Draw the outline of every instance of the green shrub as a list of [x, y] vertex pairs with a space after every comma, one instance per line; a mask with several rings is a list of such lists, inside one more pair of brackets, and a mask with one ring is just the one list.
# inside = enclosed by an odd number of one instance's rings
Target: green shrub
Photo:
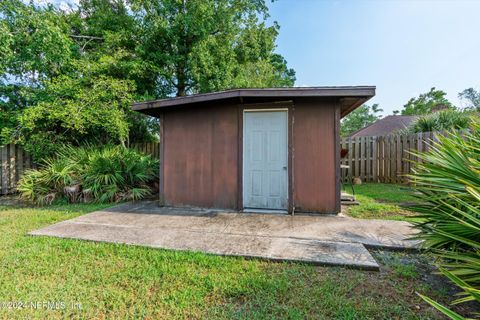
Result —
[[126, 200], [135, 200], [143, 198], [152, 192], [151, 184], [158, 177], [158, 161], [149, 156], [118, 146], [94, 147], [90, 146], [79, 148], [70, 147], [63, 147], [55, 156], [43, 162], [40, 169], [26, 172], [20, 181], [17, 188], [23, 198], [38, 204], [50, 203], [61, 198], [66, 198], [71, 202], [89, 201], [102, 202], [116, 202]]
[[431, 143], [430, 151], [417, 154], [422, 161], [416, 165], [414, 172], [410, 177], [420, 195], [422, 204], [413, 209], [419, 212], [419, 222], [414, 225], [419, 231], [418, 238], [423, 240], [423, 245], [438, 257], [438, 265], [441, 272], [462, 289], [463, 293], [454, 303], [459, 303], [467, 301], [476, 301], [480, 303], [480, 122], [473, 121], [470, 131], [462, 135], [457, 132], [452, 132], [444, 136], [437, 136], [438, 141]]
[[472, 113], [466, 112], [461, 112], [454, 110], [446, 109], [448, 110], [442, 110], [428, 115], [422, 116], [417, 119], [406, 129], [407, 133], [431, 132], [453, 130], [453, 129], [458, 130], [466, 129], [470, 125], [472, 117]]

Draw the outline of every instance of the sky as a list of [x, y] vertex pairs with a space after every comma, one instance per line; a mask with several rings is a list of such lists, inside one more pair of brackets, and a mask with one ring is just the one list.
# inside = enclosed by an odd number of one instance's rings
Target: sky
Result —
[[353, 0], [349, 1], [307, 0], [278, 0], [269, 4], [271, 20], [279, 23], [280, 31], [277, 41], [278, 47], [276, 51], [285, 57], [289, 66], [295, 69], [297, 77], [296, 86], [367, 85], [377, 86], [376, 96], [368, 103], [378, 103], [384, 110], [384, 115], [392, 114], [392, 110], [399, 110], [410, 98], [428, 91], [432, 87], [446, 91], [448, 100], [461, 107], [462, 103], [458, 98], [458, 93], [464, 89], [472, 87], [480, 90], [480, 0], [463, 1], [421, 0], [407, 0], [401, 1], [385, 0], [381, 1]]
[[[284, 0], [267, 1], [270, 11], [270, 23], [277, 21], [280, 26], [277, 51], [285, 57], [290, 67], [295, 69], [297, 78], [296, 86], [376, 85], [376, 95], [369, 103], [378, 103], [384, 111], [384, 115], [392, 114], [392, 110], [399, 110], [410, 98], [429, 91], [432, 86], [447, 92], [447, 98], [458, 107], [466, 106], [458, 99], [458, 93], [467, 88], [480, 89], [480, 0]], [[75, 5], [80, 0], [34, 0], [38, 3], [54, 3], [68, 9], [67, 3]]]

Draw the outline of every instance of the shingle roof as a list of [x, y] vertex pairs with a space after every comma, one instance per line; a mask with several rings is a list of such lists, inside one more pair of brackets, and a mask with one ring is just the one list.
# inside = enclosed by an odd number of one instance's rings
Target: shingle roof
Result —
[[361, 129], [353, 133], [348, 137], [354, 137], [371, 136], [383, 136], [395, 133], [396, 131], [404, 129], [418, 117], [416, 116], [408, 116], [394, 115], [390, 115], [378, 120], [372, 124]]

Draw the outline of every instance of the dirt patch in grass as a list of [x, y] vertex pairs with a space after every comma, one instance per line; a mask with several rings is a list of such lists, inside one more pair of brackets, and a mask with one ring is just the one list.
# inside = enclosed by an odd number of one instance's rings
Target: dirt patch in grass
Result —
[[[441, 274], [439, 274], [433, 257], [427, 253], [405, 252], [394, 251], [372, 250], [371, 252], [380, 265], [380, 271], [377, 276], [384, 280], [374, 279], [366, 283], [366, 286], [374, 285], [375, 286], [380, 285], [394, 281], [397, 284], [401, 284], [401, 290], [407, 293], [402, 297], [395, 297], [398, 299], [404, 299], [411, 309], [418, 310], [419, 315], [423, 313], [422, 310], [430, 312], [433, 308], [426, 305], [423, 300], [418, 297], [417, 292], [424, 294], [450, 308], [454, 311], [462, 315], [468, 315], [472, 316], [480, 311], [478, 303], [467, 303], [456, 305], [450, 305], [455, 298], [455, 296], [461, 292], [458, 287]], [[387, 287], [383, 291], [392, 293]], [[396, 299], [393, 295], [391, 298]]]
[[[217, 316], [220, 314], [229, 318], [261, 319], [267, 312], [271, 317], [316, 319], [320, 315], [325, 319], [447, 319], [443, 315], [420, 298], [417, 292], [428, 296], [446, 305], [450, 303], [453, 295], [458, 293], [458, 288], [452, 284], [444, 277], [437, 275], [430, 256], [425, 254], [374, 250], [372, 253], [381, 265], [380, 271], [362, 271], [337, 267], [317, 267], [291, 263], [277, 264], [265, 263], [261, 269], [270, 276], [259, 283], [250, 291], [233, 292], [217, 301], [216, 312], [209, 314]], [[452, 307], [456, 312], [466, 315], [472, 315], [476, 306], [465, 304]]]

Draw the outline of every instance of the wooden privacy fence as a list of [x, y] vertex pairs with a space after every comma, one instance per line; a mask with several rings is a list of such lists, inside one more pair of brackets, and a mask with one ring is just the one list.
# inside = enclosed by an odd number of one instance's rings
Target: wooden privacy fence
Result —
[[160, 157], [160, 143], [158, 142], [150, 142], [148, 143], [142, 143], [132, 144], [131, 143], [130, 148], [146, 154], [152, 155], [154, 158], [159, 159]]
[[435, 139], [435, 134], [431, 132], [427, 133], [422, 133], [406, 135], [372, 136], [368, 137], [346, 138], [341, 138], [341, 149], [348, 149], [348, 154], [341, 160], [341, 164], [349, 167], [341, 169], [342, 177], [342, 182], [347, 182], [354, 177], [358, 177], [364, 182], [401, 183], [406, 183], [407, 179], [405, 175], [411, 173], [413, 162], [419, 159], [408, 151], [426, 151], [431, 141]]
[[[409, 151], [426, 151], [431, 140], [435, 140], [433, 132], [404, 135], [376, 136], [352, 138], [341, 138], [341, 149], [348, 149], [348, 153], [345, 158], [341, 159], [341, 164], [348, 167], [348, 169], [341, 169], [342, 177], [342, 182], [347, 182], [354, 177], [358, 177], [364, 182], [401, 183], [407, 183], [405, 175], [411, 173], [412, 161], [418, 161], [417, 157], [409, 153]], [[159, 142], [132, 144], [131, 148], [147, 154], [150, 154], [159, 159]]]
[[[10, 145], [0, 146], [0, 195], [15, 193], [17, 184], [25, 171], [36, 167], [32, 161], [31, 157], [19, 146], [14, 144], [8, 144]], [[147, 154], [150, 154], [158, 159], [159, 157], [159, 143], [143, 143], [141, 144], [135, 144], [130, 147], [134, 149]]]
[[18, 181], [26, 170], [31, 168], [35, 165], [33, 165], [31, 157], [23, 151], [22, 147], [12, 144], [8, 144], [10, 145], [0, 146], [0, 195], [12, 193], [16, 191], [16, 186]]
[[[407, 152], [413, 150], [426, 151], [430, 141], [434, 139], [434, 132], [408, 135], [398, 135], [371, 137], [345, 138], [341, 139], [341, 149], [348, 149], [348, 154], [341, 160], [341, 164], [349, 167], [341, 170], [343, 182], [348, 182], [349, 178], [358, 177], [364, 182], [403, 183], [407, 182], [405, 174], [411, 173], [412, 161], [418, 161], [415, 156]], [[23, 151], [22, 147], [12, 144], [0, 147], [0, 195], [15, 192], [17, 183], [25, 171], [34, 167], [31, 157]], [[160, 153], [159, 142], [132, 144], [131, 148], [153, 156], [158, 159]]]

